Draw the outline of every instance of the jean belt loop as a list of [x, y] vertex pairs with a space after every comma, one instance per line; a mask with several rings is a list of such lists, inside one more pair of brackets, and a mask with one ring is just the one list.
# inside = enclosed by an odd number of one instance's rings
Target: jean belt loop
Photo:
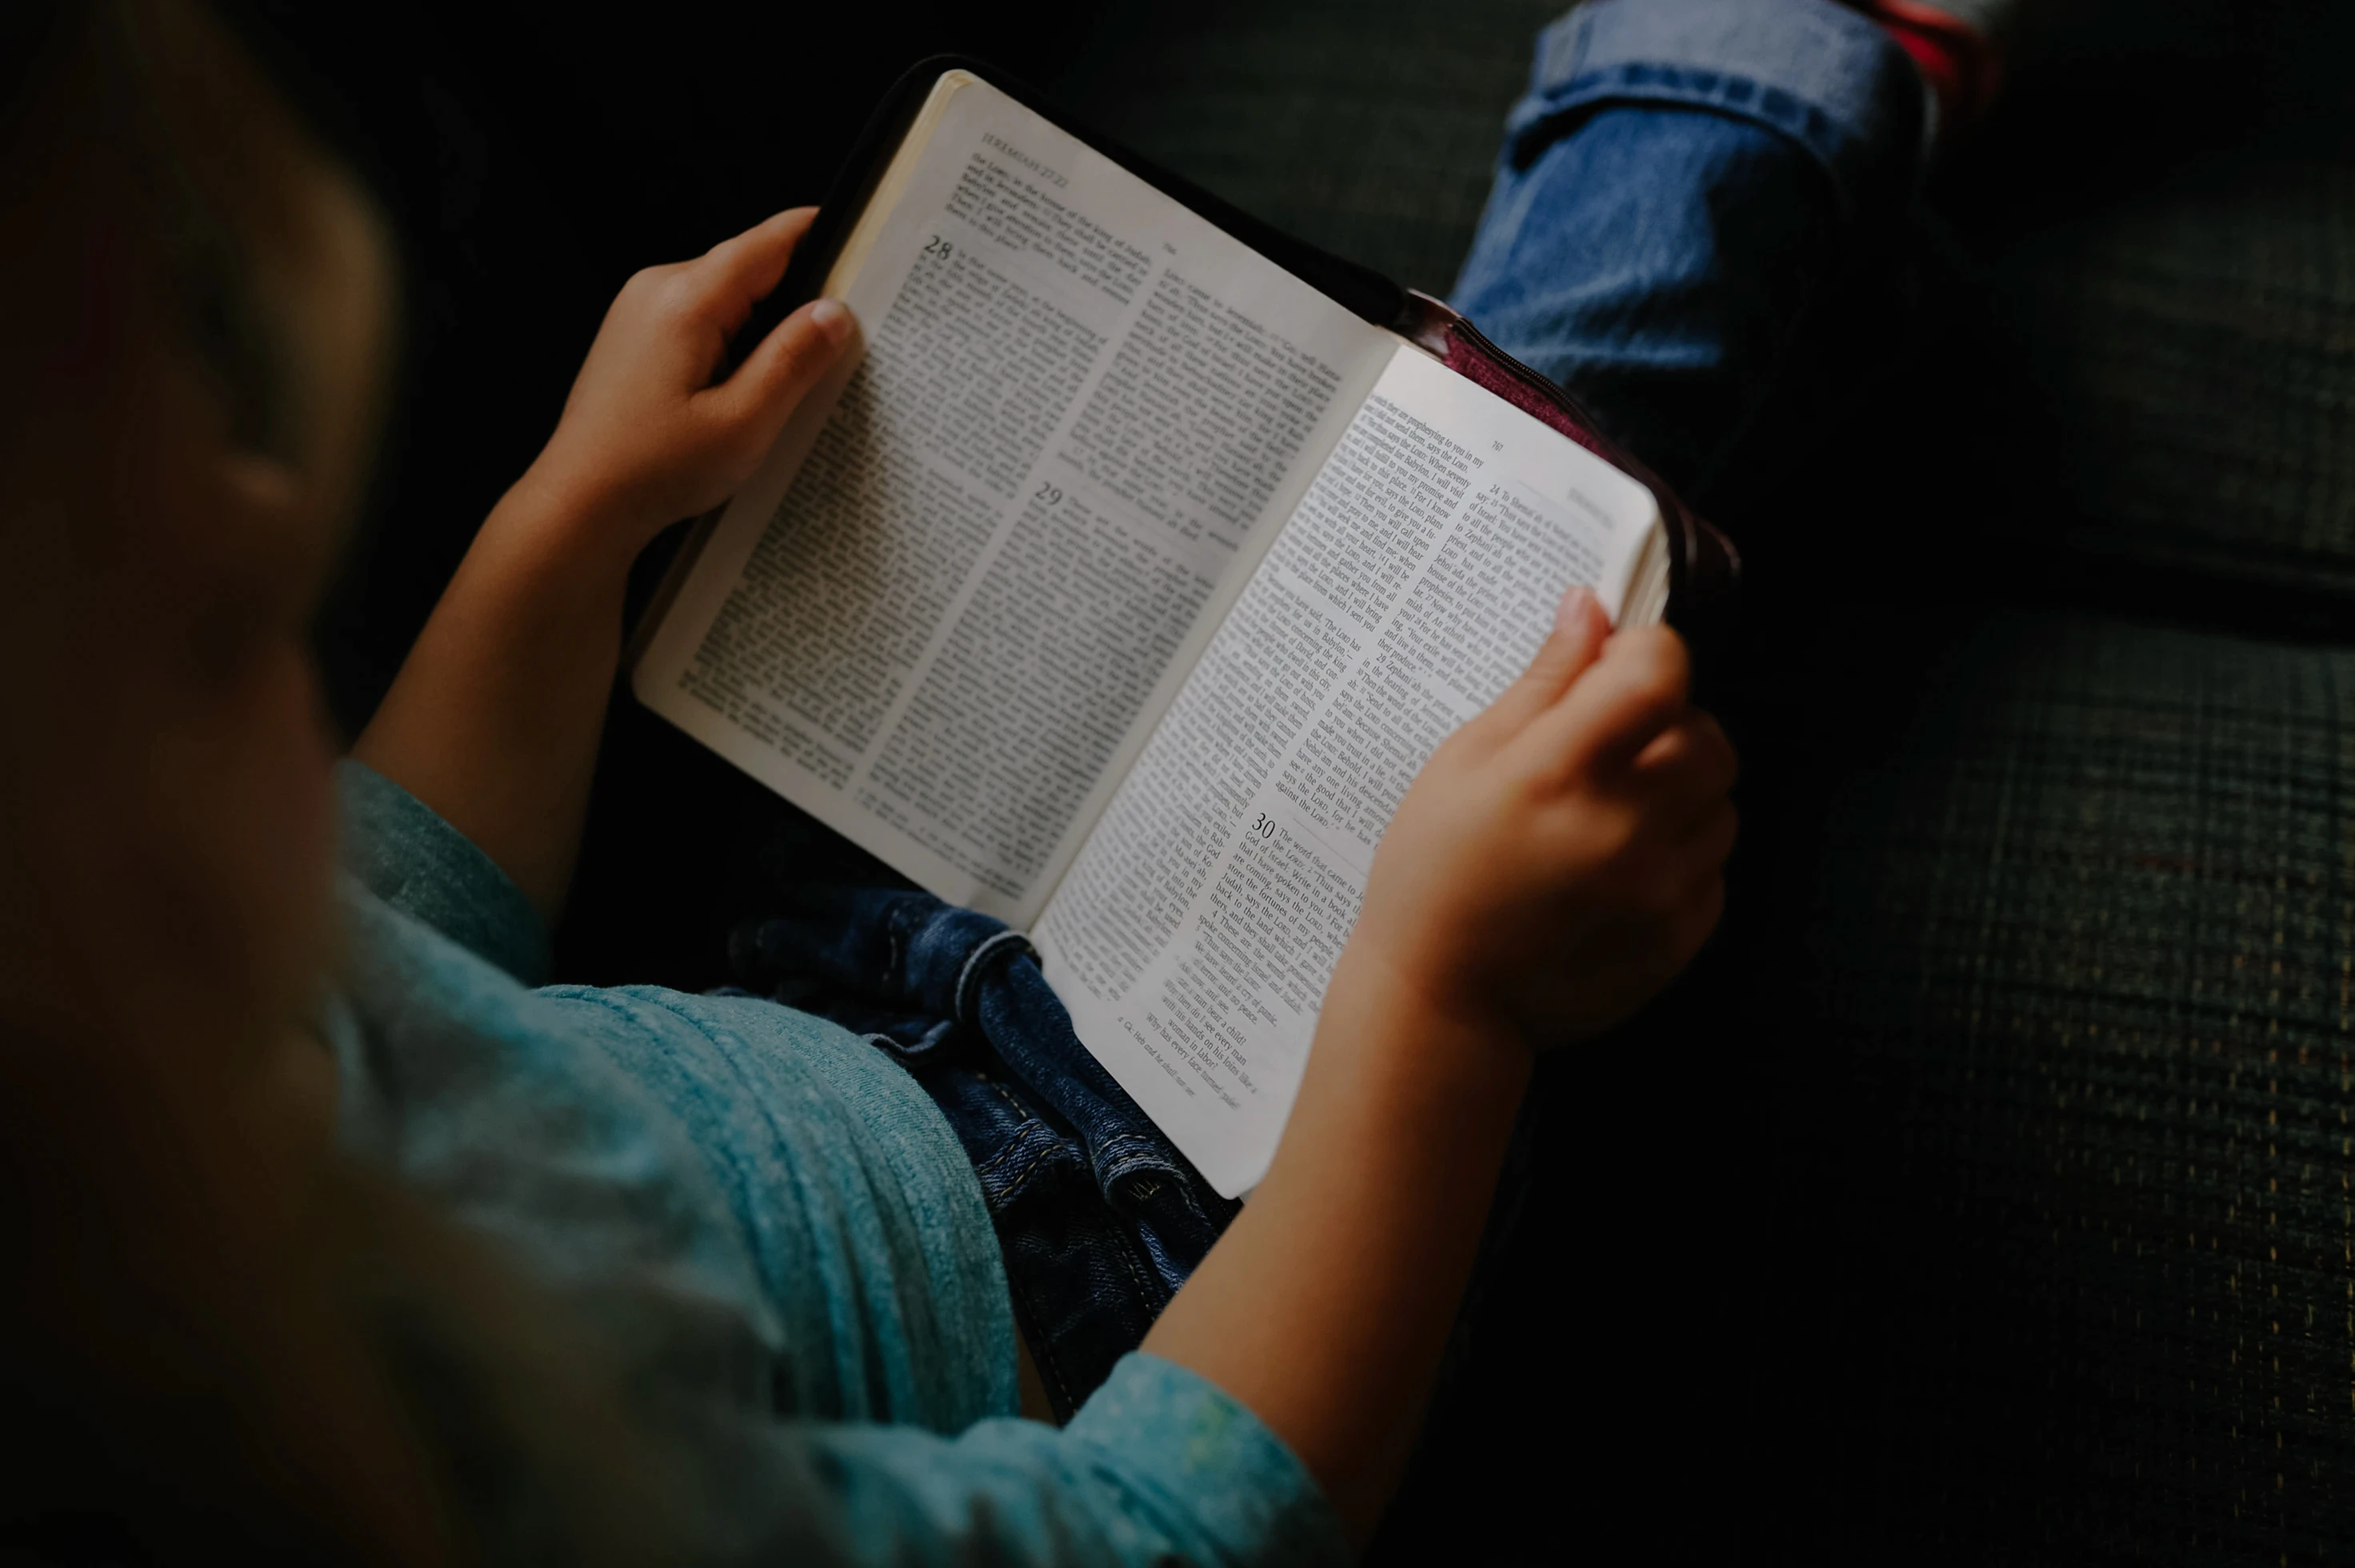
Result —
[[998, 932], [976, 945], [966, 958], [959, 973], [954, 988], [953, 1012], [960, 1028], [974, 1029], [978, 1027], [976, 1008], [978, 987], [990, 965], [1001, 956], [1018, 955], [1035, 957], [1037, 952], [1024, 933], [1009, 929]]

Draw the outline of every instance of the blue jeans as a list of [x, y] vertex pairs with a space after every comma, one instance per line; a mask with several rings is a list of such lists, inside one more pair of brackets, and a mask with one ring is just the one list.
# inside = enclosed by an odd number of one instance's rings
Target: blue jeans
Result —
[[1702, 511], [1724, 520], [1746, 496], [1807, 459], [1886, 368], [1908, 318], [1910, 223], [1922, 155], [1926, 96], [1911, 61], [1877, 26], [1828, 0], [1592, 0], [1540, 33], [1529, 89], [1508, 114], [1497, 178], [1451, 302], [1503, 349], [1571, 389], [1625, 443]]
[[1142, 1337], [1241, 1207], [1213, 1191], [1079, 1041], [1065, 1009], [1048, 987], [1027, 940], [995, 919], [912, 891], [809, 888], [794, 892], [783, 913], [740, 925], [731, 940], [731, 965], [742, 986], [844, 1024], [900, 1061], [936, 1101], [971, 1158], [1000, 1241], [1018, 1319], [1059, 1417], [1067, 1419]]
[[[1826, 0], [1593, 0], [1542, 33], [1529, 92], [1510, 113], [1497, 177], [1453, 302], [1504, 349], [1570, 388], [1634, 451], [1696, 501], [1737, 489], [1801, 452], [1800, 434], [1836, 423], [1838, 400], [1867, 382], [1902, 314], [1902, 243], [1921, 154], [1923, 93], [1909, 59], [1876, 27]], [[845, 1023], [900, 1060], [934, 1096], [972, 1158], [1002, 1241], [1017, 1311], [1053, 1401], [1067, 1415], [1140, 1339], [1233, 1215], [1079, 1042], [1023, 939], [996, 921], [915, 892], [809, 891], [784, 914], [740, 928], [731, 953], [740, 983]], [[1520, 1197], [1508, 1174], [1491, 1242], [1511, 1224]]]

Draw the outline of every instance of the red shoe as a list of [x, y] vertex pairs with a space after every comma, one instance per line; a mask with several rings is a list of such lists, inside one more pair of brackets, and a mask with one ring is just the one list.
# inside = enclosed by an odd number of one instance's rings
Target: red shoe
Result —
[[1923, 0], [1843, 0], [1848, 5], [1880, 23], [1912, 58], [1933, 91], [1937, 104], [1937, 140], [1946, 144], [1981, 120], [1999, 91], [2003, 74], [2003, 52], [1996, 38], [1949, 10]]

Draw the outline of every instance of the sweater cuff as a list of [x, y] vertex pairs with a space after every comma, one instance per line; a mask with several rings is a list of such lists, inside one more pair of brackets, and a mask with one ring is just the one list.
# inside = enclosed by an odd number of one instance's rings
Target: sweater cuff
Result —
[[398, 784], [353, 759], [338, 764], [337, 782], [343, 812], [345, 868], [376, 896], [505, 970], [527, 986], [542, 983], [549, 964], [549, 933], [537, 911], [514, 881], [474, 843]]
[[1155, 1504], [1192, 1525], [1187, 1533], [1209, 1537], [1229, 1560], [1345, 1564], [1353, 1559], [1345, 1531], [1315, 1478], [1288, 1446], [1251, 1411], [1198, 1373], [1150, 1353], [1135, 1352], [1124, 1357], [1065, 1429], [1068, 1438], [1116, 1453], [1124, 1480], [1149, 1492]]

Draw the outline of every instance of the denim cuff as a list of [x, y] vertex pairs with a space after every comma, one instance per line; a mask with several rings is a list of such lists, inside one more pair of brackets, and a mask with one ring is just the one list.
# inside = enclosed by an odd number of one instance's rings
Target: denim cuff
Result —
[[1513, 110], [1507, 125], [1507, 160], [1523, 169], [1577, 122], [1604, 105], [1649, 102], [1739, 117], [1785, 135], [1807, 151], [1828, 172], [1844, 219], [1888, 200], [1890, 182], [1913, 179], [1923, 146], [1929, 99], [1910, 57], [1877, 24], [1828, 0], [1588, 0], [1541, 32], [1529, 94]]

